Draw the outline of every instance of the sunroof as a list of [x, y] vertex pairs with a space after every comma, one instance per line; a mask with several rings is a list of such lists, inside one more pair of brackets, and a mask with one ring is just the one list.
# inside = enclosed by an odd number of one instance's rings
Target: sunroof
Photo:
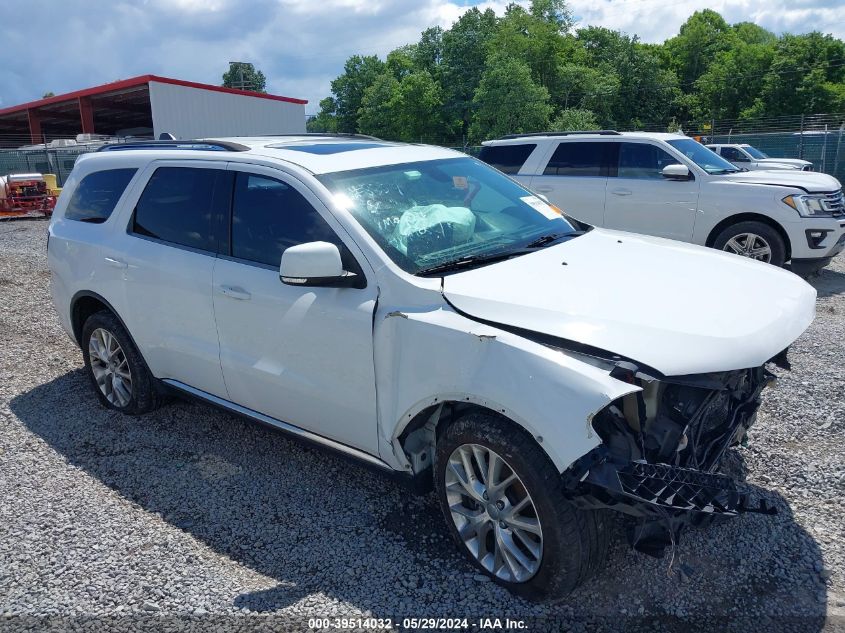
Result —
[[320, 155], [327, 155], [351, 151], [384, 147], [388, 146], [384, 143], [362, 142], [351, 142], [347, 143], [325, 143], [303, 144], [278, 144], [267, 146], [272, 148], [299, 151]]

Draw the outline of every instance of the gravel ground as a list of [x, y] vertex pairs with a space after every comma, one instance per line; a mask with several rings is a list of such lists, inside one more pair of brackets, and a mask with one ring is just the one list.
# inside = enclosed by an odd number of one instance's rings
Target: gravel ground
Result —
[[433, 496], [415, 497], [398, 483], [345, 460], [287, 439], [284, 435], [199, 404], [176, 402], [144, 418], [125, 417], [100, 407], [83, 374], [81, 354], [60, 329], [48, 297], [44, 220], [0, 223], [0, 617], [0, 629], [67, 629], [72, 623], [82, 630], [193, 627], [197, 630], [308, 629], [307, 617], [326, 616], [424, 617], [506, 618], [520, 620], [531, 630], [683, 630], [721, 628], [740, 622], [744, 630], [836, 631], [845, 624], [845, 317], [845, 255], [812, 281], [819, 292], [817, 320], [792, 348], [792, 372], [777, 371], [781, 380], [767, 394], [748, 447], [734, 456], [737, 466], [747, 470], [747, 486], [779, 509], [777, 516], [747, 515], [704, 529], [687, 532], [672, 557], [656, 560], [631, 551], [618, 538], [606, 570], [559, 605], [537, 605], [520, 600], [474, 573], [450, 542]]

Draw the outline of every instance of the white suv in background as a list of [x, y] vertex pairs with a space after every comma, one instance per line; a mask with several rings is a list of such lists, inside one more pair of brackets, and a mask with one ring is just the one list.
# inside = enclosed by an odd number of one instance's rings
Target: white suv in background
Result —
[[293, 136], [244, 139], [126, 143], [80, 157], [64, 188], [50, 223], [48, 249], [52, 296], [61, 324], [81, 350], [90, 382], [102, 405], [127, 414], [151, 412], [167, 391], [186, 394], [424, 484], [433, 484], [453, 538], [476, 568], [511, 590], [533, 597], [564, 595], [602, 564], [609, 530], [604, 508], [627, 514], [634, 546], [655, 554], [677, 539], [681, 527], [755, 510], [729, 477], [716, 472], [726, 449], [744, 440], [771, 376], [766, 363], [786, 364], [786, 349], [814, 319], [815, 291], [787, 271], [700, 247], [600, 229], [583, 230], [528, 190], [474, 158], [442, 148], [396, 144], [361, 137]]
[[761, 151], [748, 144], [707, 144], [706, 148], [710, 149], [738, 167], [749, 170], [775, 170], [782, 169], [793, 170], [812, 171], [813, 166], [812, 162], [800, 159], [778, 158], [771, 158]]
[[744, 172], [691, 138], [676, 134], [602, 131], [515, 135], [484, 143], [479, 157], [545, 197], [573, 217], [591, 225], [657, 236], [704, 245], [778, 265], [790, 262], [794, 272], [804, 275], [818, 271], [845, 247], [845, 206], [841, 185], [835, 178], [824, 174], [795, 171], [768, 171]]

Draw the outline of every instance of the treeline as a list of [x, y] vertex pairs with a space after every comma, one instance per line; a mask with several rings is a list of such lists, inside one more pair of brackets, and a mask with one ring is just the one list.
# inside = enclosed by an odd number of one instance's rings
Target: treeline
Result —
[[474, 142], [504, 134], [532, 131], [609, 128], [630, 129], [670, 122], [701, 122], [713, 119], [744, 119], [795, 114], [845, 111], [845, 43], [820, 32], [778, 36], [750, 22], [729, 24], [713, 10], [695, 11], [676, 36], [659, 45], [640, 43], [637, 37], [600, 27], [573, 28], [572, 16], [564, 0], [532, 0], [529, 9], [512, 3], [501, 18], [489, 10], [468, 9], [447, 31], [435, 26], [424, 31], [418, 42], [393, 50], [383, 61], [376, 56], [354, 55], [347, 60], [343, 73], [331, 83], [331, 96], [321, 100], [319, 113], [307, 123], [309, 131], [361, 133], [405, 141]]

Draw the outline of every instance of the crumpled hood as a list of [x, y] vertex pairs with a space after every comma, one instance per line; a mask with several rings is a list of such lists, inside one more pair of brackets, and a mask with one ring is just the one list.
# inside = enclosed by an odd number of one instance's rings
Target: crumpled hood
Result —
[[796, 170], [757, 170], [724, 175], [719, 177], [732, 181], [744, 183], [773, 185], [799, 188], [811, 192], [833, 192], [841, 189], [841, 185], [837, 179], [826, 174], [814, 172], [807, 172]]
[[444, 296], [453, 306], [471, 317], [545, 334], [599, 348], [643, 363], [666, 375], [682, 375], [758, 367], [788, 346], [809, 326], [815, 315], [815, 290], [796, 275], [770, 265], [709, 249], [675, 241], [595, 228], [581, 237], [503, 262], [444, 277]]

